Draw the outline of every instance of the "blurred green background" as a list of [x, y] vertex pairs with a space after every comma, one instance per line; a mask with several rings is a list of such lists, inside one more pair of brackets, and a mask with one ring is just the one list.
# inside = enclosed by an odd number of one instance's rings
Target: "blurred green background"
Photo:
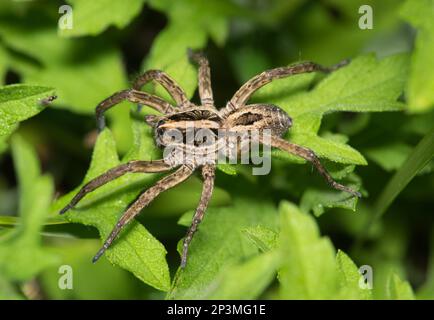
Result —
[[[434, 2], [430, 0], [399, 1], [395, 0], [222, 0], [218, 1], [182, 0], [84, 0], [54, 1], [35, 0], [31, 1], [1, 1], [0, 6], [0, 80], [3, 85], [25, 84], [21, 87], [2, 87], [0, 94], [0, 244], [0, 299], [77, 299], [250, 298], [353, 299], [434, 298], [434, 165], [433, 158], [434, 94]], [[310, 166], [276, 153], [270, 175], [253, 177], [249, 166], [221, 166], [217, 173], [215, 195], [192, 250], [191, 265], [183, 272], [179, 271], [178, 243], [182, 238], [200, 196], [201, 187], [199, 175], [163, 195], [144, 210], [125, 241], [119, 240], [119, 250], [93, 265], [90, 260], [101, 244], [98, 234], [105, 235], [129, 202], [144, 188], [158, 179], [153, 175], [127, 179], [105, 190], [98, 198], [91, 198], [83, 208], [62, 219], [55, 214], [82, 182], [88, 170], [96, 140], [94, 109], [97, 103], [117, 91], [128, 87], [137, 75], [149, 68], [162, 69], [175, 78], [192, 98], [196, 100], [196, 69], [189, 64], [186, 53], [188, 47], [204, 50], [210, 61], [216, 106], [223, 106], [240, 85], [259, 72], [299, 61], [310, 60], [326, 65], [332, 65], [344, 59], [362, 57], [347, 74], [328, 82], [329, 94], [338, 97], [346, 93], [337, 89], [337, 80], [364, 86], [365, 93], [352, 96], [355, 102], [376, 104], [375, 108], [359, 106], [325, 109], [313, 120], [303, 118], [303, 124], [324, 139], [316, 144], [302, 135], [309, 129], [294, 127], [293, 139], [316, 150], [335, 177], [362, 190], [364, 197], [357, 202], [329, 189]], [[129, 115], [134, 105], [123, 103], [107, 113], [110, 130], [99, 137], [88, 178], [117, 164], [116, 150], [121, 158], [156, 159], [159, 154], [152, 142], [150, 130]], [[299, 110], [317, 84], [326, 88], [326, 80], [320, 75], [284, 81], [271, 87], [258, 101], [282, 102], [286, 110]], [[357, 266], [368, 265], [373, 268], [374, 290], [360, 290], [354, 261]], [[73, 290], [59, 289], [60, 265], [71, 265], [73, 272]], [[359, 7], [368, 4], [373, 10], [373, 29], [361, 29]], [[72, 7], [72, 29], [61, 29], [67, 12], [59, 9], [66, 4]], [[50, 106], [35, 108], [39, 100], [51, 92], [59, 96]], [[400, 103], [395, 112], [368, 113], [364, 111], [392, 111], [381, 103]], [[161, 89], [150, 85], [146, 89], [169, 98]], [[293, 100], [281, 94], [286, 90], [297, 95]], [[383, 64], [366, 57], [373, 52]], [[148, 250], [133, 257], [130, 251]], [[337, 249], [344, 251], [351, 259], [341, 253], [334, 259]], [[339, 162], [341, 152], [349, 157]], [[332, 141], [342, 149], [330, 147]]]

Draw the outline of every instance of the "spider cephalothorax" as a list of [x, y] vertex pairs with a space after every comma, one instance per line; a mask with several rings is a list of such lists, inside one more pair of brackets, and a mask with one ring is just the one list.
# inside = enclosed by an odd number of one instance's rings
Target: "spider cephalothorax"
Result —
[[[127, 173], [142, 172], [146, 173], [175, 171], [160, 180], [153, 186], [145, 191], [128, 207], [99, 251], [94, 258], [95, 263], [116, 238], [124, 226], [130, 222], [145, 207], [162, 192], [186, 180], [195, 170], [200, 169], [204, 180], [201, 198], [184, 242], [181, 264], [182, 268], [186, 266], [188, 248], [193, 236], [202, 220], [213, 191], [216, 165], [219, 160], [218, 153], [232, 144], [234, 135], [237, 143], [235, 153], [246, 152], [249, 143], [254, 142], [281, 149], [310, 161], [333, 188], [347, 192], [360, 198], [360, 193], [335, 181], [322, 165], [313, 151], [282, 139], [283, 134], [292, 126], [292, 119], [279, 107], [269, 104], [246, 104], [255, 91], [274, 80], [296, 74], [319, 71], [330, 72], [346, 64], [346, 62], [327, 68], [311, 62], [307, 62], [265, 71], [246, 82], [234, 95], [224, 108], [217, 109], [214, 104], [211, 86], [209, 63], [202, 54], [190, 52], [190, 57], [199, 67], [199, 94], [201, 102], [199, 106], [189, 101], [184, 91], [164, 72], [156, 70], [147, 71], [134, 82], [133, 89], [120, 91], [100, 103], [96, 109], [98, 130], [102, 130], [105, 125], [104, 112], [124, 100], [149, 106], [162, 114], [158, 116], [146, 116], [145, 122], [153, 127], [155, 143], [163, 149], [164, 156], [162, 160], [152, 161], [134, 160], [111, 169], [84, 185], [65, 208], [60, 211], [61, 215], [73, 207], [88, 193], [116, 178]], [[151, 81], [155, 81], [164, 87], [172, 97], [177, 105], [173, 105], [158, 97], [140, 90], [142, 86]], [[268, 133], [267, 140], [264, 133]]]

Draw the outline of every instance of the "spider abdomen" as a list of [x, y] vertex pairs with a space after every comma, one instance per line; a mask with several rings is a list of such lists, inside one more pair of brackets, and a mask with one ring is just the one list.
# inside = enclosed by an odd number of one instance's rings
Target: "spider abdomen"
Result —
[[292, 120], [287, 113], [276, 105], [268, 104], [254, 104], [235, 111], [228, 116], [224, 124], [225, 127], [230, 128], [231, 131], [257, 131], [270, 130], [272, 135], [276, 135], [280, 137], [292, 126]]

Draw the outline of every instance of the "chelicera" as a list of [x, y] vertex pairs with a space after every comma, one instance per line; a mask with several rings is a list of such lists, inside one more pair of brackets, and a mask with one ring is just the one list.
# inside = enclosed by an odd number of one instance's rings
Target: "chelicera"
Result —
[[[171, 144], [165, 134], [170, 130], [176, 129], [184, 135], [188, 126], [211, 130], [221, 130], [238, 134], [247, 133], [253, 130], [262, 131], [269, 130], [271, 137], [267, 140], [259, 138], [258, 142], [298, 156], [312, 163], [332, 188], [349, 193], [353, 196], [360, 197], [360, 193], [335, 181], [322, 165], [313, 151], [305, 147], [287, 141], [281, 138], [292, 124], [292, 120], [286, 112], [277, 106], [269, 104], [246, 104], [252, 94], [271, 81], [293, 75], [312, 72], [330, 72], [346, 64], [344, 62], [329, 68], [310, 62], [306, 62], [265, 71], [253, 77], [239, 88], [223, 109], [215, 108], [211, 83], [209, 63], [203, 54], [189, 51], [190, 60], [198, 65], [198, 86], [201, 105], [196, 105], [188, 99], [183, 89], [168, 74], [158, 70], [151, 70], [138, 77], [130, 89], [118, 92], [101, 102], [96, 109], [97, 126], [100, 132], [105, 126], [104, 112], [124, 100], [148, 106], [159, 112], [160, 116], [146, 116], [145, 121], [154, 128], [155, 141], [162, 149]], [[87, 183], [60, 212], [61, 215], [72, 208], [87, 194], [99, 187], [127, 173], [159, 173], [174, 170], [140, 195], [122, 215], [101, 248], [93, 259], [95, 263], [111, 245], [125, 226], [146, 206], [161, 193], [183, 182], [197, 170], [201, 170], [203, 181], [202, 193], [190, 227], [184, 240], [181, 261], [181, 268], [186, 266], [189, 245], [195, 232], [203, 218], [213, 191], [217, 158], [199, 162], [197, 157], [192, 159], [169, 156], [157, 161], [134, 160], [111, 169]], [[164, 87], [175, 101], [176, 106], [157, 96], [141, 91], [144, 84], [154, 81]], [[182, 149], [184, 153], [203, 152], [203, 146], [185, 143], [183, 139], [175, 149]], [[224, 137], [215, 141], [226, 143]], [[252, 140], [252, 136], [247, 135], [247, 139]]]

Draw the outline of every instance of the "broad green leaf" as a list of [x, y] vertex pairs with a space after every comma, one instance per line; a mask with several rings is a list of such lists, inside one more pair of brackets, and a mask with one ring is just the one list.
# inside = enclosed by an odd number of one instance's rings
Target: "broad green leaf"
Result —
[[[208, 37], [213, 38], [218, 44], [222, 45], [225, 41], [228, 30], [228, 23], [227, 18], [229, 14], [233, 13], [235, 9], [230, 1], [224, 0], [213, 0], [204, 2], [200, 0], [158, 1], [150, 1], [150, 5], [154, 8], [165, 12], [170, 20], [165, 30], [161, 31], [153, 43], [151, 51], [149, 55], [144, 62], [144, 69], [160, 69], [166, 72], [177, 81], [186, 92], [189, 97], [192, 96], [197, 85], [196, 67], [191, 64], [188, 60], [187, 53], [187, 48], [198, 49], [205, 48]], [[157, 92], [167, 98], [169, 97], [164, 91], [160, 90]]]
[[[409, 157], [412, 152], [413, 148], [407, 144], [403, 143], [391, 143], [393, 144], [382, 145], [377, 147], [364, 150], [364, 154], [375, 162], [387, 171], [393, 171], [397, 170], [404, 164], [405, 160]], [[417, 174], [423, 174], [431, 172], [434, 168], [434, 161], [431, 161], [422, 169]]]
[[[202, 296], [207, 289], [220, 275], [222, 268], [239, 263], [245, 259], [257, 254], [258, 250], [255, 244], [251, 243], [243, 233], [243, 229], [260, 225], [270, 228], [275, 228], [277, 215], [274, 207], [266, 202], [252, 202], [252, 200], [234, 199], [233, 206], [222, 208], [212, 208], [208, 209], [204, 219], [194, 237], [190, 246], [187, 264], [184, 270], [178, 270], [167, 298], [172, 299], [195, 299]], [[191, 224], [191, 213], [181, 219], [180, 223], [187, 226]]]
[[145, 1], [146, 0], [130, 0], [126, 1], [120, 0], [100, 0], [96, 1], [76, 0], [68, 0], [67, 2], [71, 5], [73, 16], [73, 24], [72, 29], [62, 29], [60, 33], [63, 35], [70, 36], [96, 35], [102, 32], [110, 26], [115, 26], [119, 28], [125, 27], [134, 17], [138, 15]]
[[[203, 182], [199, 177], [192, 177], [178, 186], [163, 193], [154, 201], [149, 205], [149, 214], [153, 217], [178, 216], [197, 207], [200, 199]], [[228, 192], [215, 186], [209, 206], [218, 206], [229, 205], [231, 202], [231, 198]]]
[[[110, 262], [131, 272], [142, 281], [160, 290], [166, 291], [169, 289], [170, 279], [168, 267], [165, 259], [166, 251], [163, 245], [149, 233], [145, 227], [134, 220], [107, 251], [105, 255]], [[66, 216], [69, 221], [95, 226], [100, 233], [101, 239], [105, 240], [120, 216], [128, 206], [138, 195], [143, 188], [145, 183], [155, 175], [134, 173], [123, 176], [94, 191], [83, 199], [76, 209], [71, 210]], [[116, 150], [116, 146], [110, 131], [106, 128], [99, 136], [95, 146], [90, 167], [83, 182], [84, 183], [113, 167], [120, 164]], [[153, 142], [146, 133], [147, 127], [137, 124], [135, 128], [135, 141], [133, 147], [123, 160], [125, 162], [131, 159], [152, 159]], [[67, 203], [78, 190], [78, 188], [57, 201], [53, 208], [59, 210]]]
[[66, 265], [72, 267], [73, 277], [73, 286], [72, 290], [66, 290], [59, 288], [59, 277], [63, 276], [59, 271], [59, 266], [48, 268], [40, 275], [40, 281], [43, 292], [52, 299], [80, 299], [84, 300], [95, 299], [135, 299], [139, 293], [137, 289], [134, 277], [126, 271], [112, 265], [104, 258], [96, 264], [89, 263], [95, 253], [99, 248], [100, 242], [96, 240], [80, 239], [75, 239], [62, 242], [50, 247], [51, 251], [57, 253], [61, 258], [61, 263], [58, 265]]
[[[116, 92], [127, 87], [127, 82], [120, 52], [114, 46], [111, 41], [100, 38], [67, 39], [59, 36], [57, 30], [57, 20], [47, 14], [47, 12], [35, 9], [26, 11], [18, 16], [11, 13], [0, 12], [0, 35], [5, 44], [18, 54], [9, 56], [8, 65], [22, 76], [22, 80], [27, 83], [35, 83], [55, 87], [58, 98], [53, 104], [57, 107], [67, 109], [77, 113], [94, 114], [95, 108], [99, 102]], [[129, 115], [128, 103], [123, 103], [107, 113], [113, 123], [113, 129], [117, 142], [118, 149], [123, 153], [127, 151], [131, 144], [132, 135]], [[31, 58], [26, 60], [23, 56]]]
[[[309, 9], [299, 10], [290, 18], [290, 29], [284, 30], [291, 33], [291, 42], [296, 44], [294, 49], [286, 53], [296, 59], [306, 59], [328, 64], [332, 64], [337, 60], [353, 57], [361, 52], [377, 52], [382, 56], [397, 52], [402, 52], [410, 49], [405, 41], [390, 42], [395, 34], [403, 35], [396, 15], [402, 0], [354, 0], [350, 1], [342, 0], [324, 0], [326, 1], [309, 3]], [[370, 5], [373, 10], [373, 29], [359, 29], [358, 23], [363, 14], [359, 13], [359, 8], [364, 5]], [[280, 43], [276, 47], [283, 47]], [[330, 14], [332, 9], [335, 14]]]
[[389, 299], [394, 300], [413, 300], [415, 299], [413, 291], [410, 285], [407, 281], [401, 280], [397, 274], [395, 273], [391, 273], [389, 279], [387, 286], [388, 294]]
[[434, 107], [434, 75], [432, 71], [434, 67], [434, 55], [432, 54], [434, 50], [434, 0], [407, 0], [401, 9], [401, 16], [419, 30], [415, 42], [415, 48], [412, 54], [410, 74], [407, 88], [408, 92], [408, 99], [409, 111], [414, 112], [422, 112], [430, 110]]
[[59, 97], [55, 105], [83, 113], [93, 113], [97, 103], [117, 91], [126, 87], [127, 83], [119, 51], [112, 46], [109, 41], [102, 39], [65, 39], [58, 36], [56, 29], [56, 21], [46, 17], [35, 19], [30, 18], [39, 14], [44, 17], [39, 11], [30, 11], [27, 16], [19, 17], [7, 16], [0, 19], [0, 34], [7, 45], [17, 51], [36, 59], [37, 63], [31, 63], [16, 56], [11, 61], [12, 66], [24, 76], [24, 81], [30, 83], [39, 83], [56, 88]]
[[[293, 119], [293, 126], [290, 130], [289, 139], [294, 142], [313, 149], [319, 156], [339, 163], [365, 165], [366, 161], [360, 153], [348, 145], [338, 141], [331, 137], [325, 138], [318, 135], [323, 115], [338, 111], [367, 112], [395, 111], [404, 109], [403, 103], [396, 101], [402, 93], [407, 71], [407, 55], [395, 55], [378, 61], [374, 55], [364, 55], [356, 58], [348, 65], [327, 76], [311, 91], [291, 92], [287, 95], [278, 93], [282, 86], [276, 81], [261, 89], [256, 96], [260, 100], [275, 104], [283, 108]], [[303, 84], [299, 88], [307, 87], [314, 79], [312, 75], [299, 75], [283, 80], [284, 82], [296, 81]], [[277, 95], [273, 92], [276, 85]]]
[[247, 238], [253, 242], [261, 251], [266, 252], [270, 250], [275, 249], [277, 245], [278, 234], [274, 230], [261, 226], [251, 227], [247, 228], [243, 231]]
[[19, 136], [14, 136], [12, 142], [12, 150], [14, 159], [15, 169], [18, 177], [20, 194], [19, 209], [22, 223], [0, 240], [0, 274], [9, 279], [21, 281], [30, 279], [46, 268], [58, 262], [58, 257], [41, 247], [40, 231], [49, 211], [49, 206], [53, 192], [53, 183], [51, 177], [40, 174], [39, 164], [34, 150]]
[[[186, 92], [189, 97], [192, 96], [197, 85], [197, 81], [196, 68], [188, 61], [187, 52], [187, 48], [199, 49], [205, 46], [207, 38], [206, 33], [197, 26], [193, 24], [189, 24], [174, 22], [170, 22], [169, 26], [164, 29], [157, 37], [154, 41], [151, 51], [145, 62], [143, 70], [156, 69], [162, 70], [169, 74]], [[169, 99], [169, 95], [164, 90], [159, 90], [157, 94]]]
[[406, 144], [400, 142], [392, 144], [379, 146], [377, 147], [364, 150], [364, 154], [386, 170], [389, 171], [395, 170], [400, 168], [405, 161], [408, 156], [411, 152], [412, 148]]
[[274, 278], [280, 260], [280, 256], [277, 251], [269, 251], [248, 259], [247, 261], [225, 268], [220, 273], [216, 280], [211, 283], [208, 287], [204, 289], [201, 298], [206, 299], [220, 300], [229, 299], [233, 300], [242, 299], [256, 299], [267, 287]]
[[0, 87], [0, 150], [2, 149], [1, 145], [3, 144], [4, 148], [6, 147], [6, 140], [9, 136], [17, 127], [19, 123], [41, 112], [46, 106], [41, 102], [48, 97], [54, 95], [54, 90], [51, 88], [39, 86], [21, 85], [9, 85], [7, 86]]
[[310, 215], [303, 213], [294, 205], [284, 201], [280, 206], [280, 229], [279, 245], [282, 257], [282, 266], [279, 271], [280, 295], [281, 299], [329, 299], [334, 297], [338, 289], [337, 272], [334, 247], [329, 239], [320, 236], [319, 231], [314, 219]]
[[372, 294], [371, 289], [367, 288], [362, 288], [360, 285], [361, 278], [363, 279], [357, 267], [350, 257], [340, 250], [339, 249], [336, 256], [336, 260], [339, 272], [338, 274], [338, 278], [340, 289], [339, 295], [343, 299], [372, 299]]
[[[322, 189], [308, 188], [303, 194], [301, 199], [300, 206], [301, 209], [306, 212], [311, 212], [318, 217], [324, 213], [326, 209], [333, 208], [341, 208], [355, 211], [357, 202], [358, 200], [345, 192], [337, 192], [329, 188], [327, 189]], [[359, 190], [361, 186], [361, 181], [355, 174], [351, 174], [343, 183], [348, 186], [352, 187], [354, 189]]]

